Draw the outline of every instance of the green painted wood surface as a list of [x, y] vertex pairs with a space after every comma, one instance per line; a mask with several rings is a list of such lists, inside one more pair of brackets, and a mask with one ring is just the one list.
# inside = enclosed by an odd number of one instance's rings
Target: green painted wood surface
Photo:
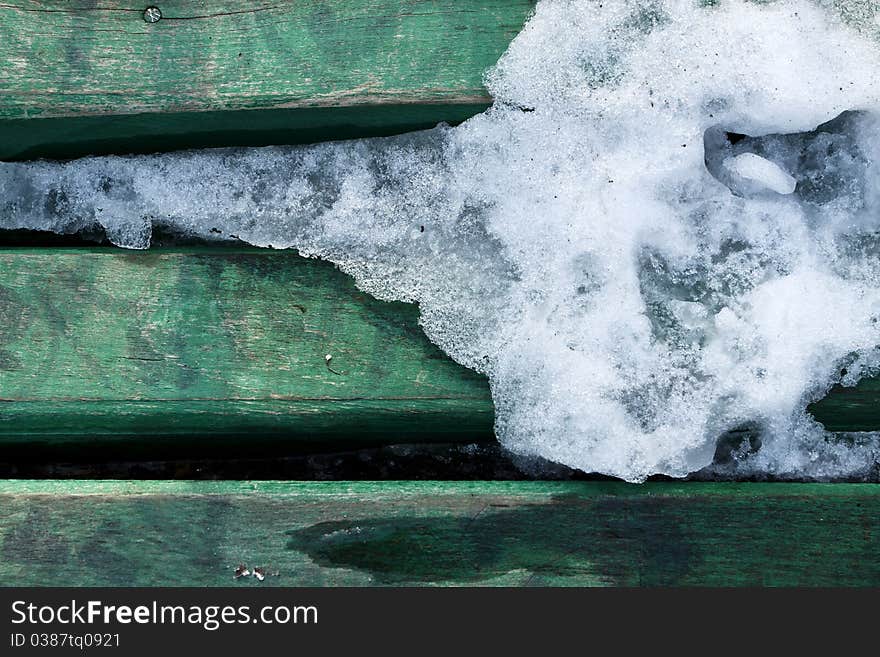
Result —
[[[349, 585], [705, 585], [718, 586], [791, 585], [880, 586], [880, 487], [872, 485], [772, 484], [646, 484], [514, 482], [253, 483], [133, 482], [42, 482], [0, 481], [0, 581], [5, 585], [192, 585], [196, 586]], [[265, 567], [272, 575], [260, 584], [252, 578], [233, 580], [233, 570], [238, 563]]]
[[[32, 458], [43, 448], [58, 458], [66, 450], [117, 446], [129, 457], [153, 457], [183, 449], [205, 456], [201, 448], [255, 450], [272, 446], [287, 449], [337, 449], [400, 442], [492, 440], [493, 409], [485, 379], [449, 361], [420, 331], [415, 307], [380, 302], [357, 290], [350, 279], [329, 265], [281, 251], [225, 248], [156, 249], [136, 252], [105, 248], [0, 248], [0, 447], [26, 446]], [[818, 419], [835, 432], [880, 429], [880, 383], [869, 379], [855, 389], [839, 389], [811, 408]]]
[[867, 431], [880, 431], [880, 377], [870, 377], [862, 380], [855, 386], [848, 387], [836, 386], [821, 400], [808, 407], [809, 412], [830, 431], [852, 432]]
[[356, 289], [351, 279], [328, 264], [295, 256], [293, 252], [250, 249], [156, 249], [140, 253], [108, 248], [78, 249], [0, 249], [0, 446], [27, 445], [29, 449], [122, 444], [154, 455], [164, 448], [237, 446], [244, 456], [259, 456], [255, 450], [271, 444], [292, 448], [318, 448], [330, 439], [334, 448], [380, 443], [492, 439], [493, 408], [485, 379], [447, 359], [419, 329], [416, 307], [377, 301]]
[[298, 142], [395, 132], [431, 126], [440, 121], [459, 121], [485, 108], [490, 101], [482, 82], [483, 72], [494, 64], [523, 25], [534, 3], [529, 0], [186, 0], [158, 2], [163, 18], [152, 25], [143, 20], [143, 9], [150, 3], [112, 0], [96, 4], [51, 0], [6, 0], [0, 7], [0, 159], [73, 156], [89, 152], [144, 151], [195, 146]]

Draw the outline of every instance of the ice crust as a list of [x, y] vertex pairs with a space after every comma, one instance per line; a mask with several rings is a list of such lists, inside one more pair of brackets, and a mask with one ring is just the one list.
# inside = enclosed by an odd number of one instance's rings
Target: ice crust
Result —
[[750, 443], [732, 455], [738, 471], [822, 478], [861, 472], [877, 461], [880, 450], [874, 433], [843, 440], [829, 436], [803, 409], [836, 382], [851, 384], [880, 365], [880, 26], [877, 2], [690, 0], [540, 1], [525, 28], [486, 79], [495, 105], [462, 125], [397, 137], [300, 147], [227, 150], [0, 165], [0, 222], [5, 227], [74, 232], [100, 225], [116, 245], [146, 249], [155, 225], [202, 238], [230, 237], [331, 260], [379, 298], [419, 302], [426, 334], [459, 362], [488, 374], [497, 410], [496, 432], [501, 443], [518, 453], [541, 456], [574, 467], [640, 481], [653, 473], [681, 476], [711, 464], [720, 435], [747, 426], [760, 431], [760, 449]]

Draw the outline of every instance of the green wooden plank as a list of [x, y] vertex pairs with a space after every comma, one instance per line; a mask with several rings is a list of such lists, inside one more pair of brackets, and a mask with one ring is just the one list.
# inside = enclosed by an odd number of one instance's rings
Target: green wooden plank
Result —
[[[329, 265], [281, 251], [205, 247], [134, 252], [105, 248], [0, 248], [0, 446], [28, 445], [28, 450], [77, 450], [84, 445], [108, 447], [123, 442], [128, 458], [139, 448], [148, 450], [196, 448], [209, 443], [213, 449], [280, 445], [324, 450], [331, 438], [335, 449], [396, 442], [491, 440], [493, 410], [485, 379], [449, 361], [421, 332], [415, 307], [380, 302], [357, 290], [350, 279]], [[839, 388], [809, 410], [832, 431], [880, 430], [880, 381], [868, 378], [855, 388]]]
[[[286, 585], [703, 585], [720, 586], [789, 585], [878, 586], [880, 578], [880, 487], [871, 485], [771, 484], [628, 484], [573, 482], [370, 483], [102, 482], [0, 481], [0, 580], [5, 585]], [[233, 570], [238, 563], [265, 567], [272, 575], [261, 583], [249, 578], [232, 581]]]
[[[350, 279], [330, 265], [280, 251], [224, 248], [160, 249], [136, 252], [104, 248], [7, 248], [0, 251], [0, 446], [26, 446], [32, 458], [43, 450], [55, 457], [84, 448], [123, 446], [126, 458], [156, 457], [165, 450], [197, 450], [208, 444], [214, 452], [282, 446], [286, 449], [342, 449], [395, 442], [492, 440], [493, 409], [485, 379], [449, 361], [420, 331], [415, 307], [380, 302], [357, 290]], [[880, 429], [877, 380], [867, 380], [855, 389], [838, 389], [810, 410], [835, 432]]]
[[880, 377], [870, 377], [862, 380], [854, 387], [834, 386], [824, 398], [808, 407], [809, 412], [830, 431], [848, 432], [871, 431], [880, 431]]
[[378, 443], [492, 439], [493, 410], [486, 379], [454, 363], [428, 341], [418, 326], [417, 308], [403, 304], [381, 302], [357, 290], [351, 279], [327, 263], [302, 258], [291, 252], [253, 249], [157, 249], [135, 252], [106, 248], [80, 249], [0, 249], [0, 445], [58, 449], [121, 443], [150, 451], [196, 445], [231, 446], [246, 450], [273, 444], [306, 449]]
[[147, 24], [142, 15], [147, 3], [113, 0], [96, 4], [53, 0], [9, 0], [0, 5], [0, 59], [4, 64], [0, 82], [0, 159], [71, 156], [85, 152], [144, 151], [195, 146], [301, 142], [427, 127], [442, 121], [458, 121], [485, 108], [490, 101], [481, 77], [497, 60], [524, 23], [534, 3], [529, 0], [280, 0], [270, 3], [257, 0], [169, 0], [158, 4], [163, 18]]

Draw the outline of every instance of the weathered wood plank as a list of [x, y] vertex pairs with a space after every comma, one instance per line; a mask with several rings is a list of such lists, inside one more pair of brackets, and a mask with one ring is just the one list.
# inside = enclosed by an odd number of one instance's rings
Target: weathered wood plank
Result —
[[836, 386], [821, 400], [809, 406], [808, 411], [830, 431], [850, 432], [869, 431], [880, 431], [880, 377], [871, 377], [861, 380], [855, 387]]
[[331, 439], [335, 448], [378, 443], [492, 439], [493, 408], [485, 379], [452, 362], [427, 340], [419, 328], [416, 307], [377, 301], [356, 289], [351, 279], [328, 264], [302, 258], [291, 252], [250, 249], [154, 249], [146, 253], [108, 249], [33, 249], [0, 249], [0, 445], [60, 448], [120, 443], [154, 452], [166, 446], [236, 446], [244, 452], [268, 445], [309, 448]]
[[[272, 574], [261, 585], [377, 585], [400, 584], [493, 585], [811, 585], [859, 586], [880, 585], [880, 487], [869, 485], [768, 484], [622, 484], [578, 482], [360, 483], [27, 482], [0, 481], [0, 580], [5, 585], [231, 585], [235, 565], [263, 566]], [[253, 578], [237, 579], [238, 585], [259, 585]]]
[[529, 0], [279, 0], [270, 3], [257, 0], [169, 0], [157, 3], [163, 18], [148, 24], [142, 16], [148, 3], [112, 0], [94, 5], [56, 0], [8, 0], [0, 5], [0, 159], [71, 156], [88, 152], [145, 151], [194, 146], [301, 142], [430, 127], [440, 121], [459, 121], [485, 108], [490, 101], [482, 82], [483, 72], [493, 65], [522, 26], [534, 3]]
[[[102, 248], [8, 248], [0, 251], [0, 445], [60, 451], [123, 444], [130, 459], [141, 446], [148, 458], [165, 448], [197, 450], [210, 442], [212, 450], [277, 446], [323, 449], [331, 438], [333, 450], [391, 442], [464, 441], [490, 439], [493, 411], [485, 379], [451, 362], [422, 335], [414, 307], [380, 302], [356, 290], [351, 280], [326, 263], [303, 259], [290, 252], [232, 248], [154, 249], [145, 253]], [[831, 431], [880, 430], [876, 380], [867, 380], [855, 389], [838, 389], [810, 409]]]

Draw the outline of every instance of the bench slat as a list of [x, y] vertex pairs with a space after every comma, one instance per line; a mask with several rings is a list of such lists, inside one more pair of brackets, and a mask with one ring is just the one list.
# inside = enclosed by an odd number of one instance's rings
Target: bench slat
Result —
[[[476, 585], [689, 585], [730, 586], [793, 585], [880, 586], [880, 487], [875, 485], [654, 483], [643, 485], [579, 482], [329, 482], [313, 483], [6, 481], [0, 482], [0, 582], [7, 586], [54, 585], [274, 586], [443, 584]], [[261, 585], [251, 577], [233, 581], [233, 571], [238, 563], [264, 567], [269, 575]]]
[[317, 450], [331, 442], [333, 449], [380, 443], [492, 439], [493, 410], [486, 379], [452, 362], [422, 334], [414, 305], [381, 302], [357, 290], [352, 280], [329, 264], [303, 258], [291, 252], [251, 249], [156, 249], [139, 253], [109, 248], [26, 248], [0, 250], [0, 445], [96, 446], [134, 440], [147, 447], [238, 444], [245, 450], [270, 443]]
[[534, 4], [529, 0], [280, 0], [269, 3], [256, 0], [173, 0], [157, 3], [163, 15], [157, 23], [144, 22], [144, 2], [69, 3], [64, 0], [9, 0], [0, 5], [0, 61], [4, 62], [0, 83], [0, 159], [64, 157], [100, 152], [147, 152], [187, 147], [291, 143], [391, 133], [462, 120], [484, 109], [491, 102], [482, 83], [482, 74], [497, 61], [524, 23]]
[[809, 412], [830, 431], [850, 432], [871, 431], [880, 431], [880, 377], [868, 377], [863, 379], [855, 386], [848, 387], [840, 386], [833, 387], [824, 398], [808, 406]]

